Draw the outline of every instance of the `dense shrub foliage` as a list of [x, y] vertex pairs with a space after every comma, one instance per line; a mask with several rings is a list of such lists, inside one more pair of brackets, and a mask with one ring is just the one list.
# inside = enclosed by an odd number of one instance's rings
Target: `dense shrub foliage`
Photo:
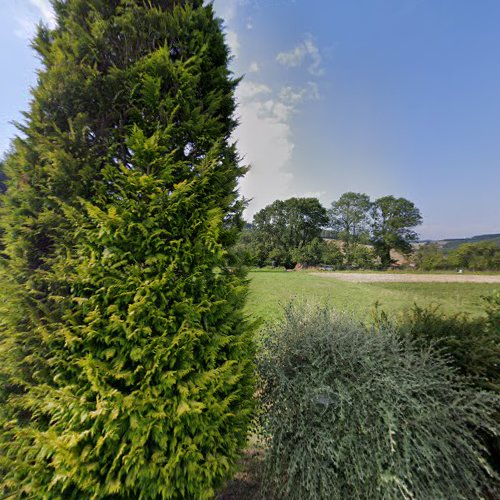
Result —
[[[410, 339], [418, 347], [426, 349], [432, 346], [440, 350], [459, 373], [468, 377], [470, 383], [480, 389], [487, 389], [500, 395], [500, 291], [484, 298], [486, 317], [471, 317], [465, 314], [446, 314], [440, 310], [439, 306], [420, 307], [415, 305], [397, 317], [390, 317], [378, 308], [374, 312], [375, 326], [381, 332], [389, 328], [396, 332], [403, 339]], [[500, 472], [500, 436], [482, 430], [479, 435], [488, 448], [488, 458], [495, 469]], [[500, 425], [500, 411], [493, 416]]]
[[494, 487], [494, 480], [482, 457], [482, 449], [472, 430], [479, 428], [494, 432], [495, 423], [489, 416], [499, 401], [492, 393], [474, 391], [462, 382], [444, 360], [431, 351], [422, 351], [412, 344], [403, 342], [389, 330], [380, 335], [347, 318], [334, 315], [326, 309], [288, 306], [284, 320], [266, 329], [258, 362], [261, 381], [262, 424], [269, 447], [266, 466], [265, 495], [278, 498], [311, 499], [342, 498], [376, 499], [399, 498], [477, 498], [484, 487]]
[[[487, 317], [487, 327], [488, 331], [498, 339], [500, 339], [500, 288], [492, 294], [484, 297], [485, 303], [485, 310]], [[500, 340], [496, 341], [500, 342]]]
[[112, 1], [56, 1], [57, 26], [53, 31], [41, 27], [35, 43], [43, 64], [22, 139], [17, 140], [5, 165], [8, 192], [2, 197], [1, 231], [3, 244], [0, 329], [1, 382], [0, 405], [0, 480], [5, 496], [39, 498], [208, 498], [231, 470], [245, 441], [253, 394], [250, 333], [242, 311], [247, 281], [228, 253], [241, 225], [241, 205], [237, 196], [237, 178], [245, 172], [229, 139], [235, 124], [233, 95], [236, 82], [227, 70], [228, 51], [211, 5], [203, 6], [202, 0]]
[[463, 375], [472, 377], [474, 383], [480, 387], [500, 391], [500, 372], [498, 363], [500, 359], [500, 337], [497, 324], [500, 303], [494, 304], [495, 295], [488, 299], [490, 313], [488, 317], [471, 317], [465, 313], [447, 314], [442, 311], [438, 305], [423, 307], [416, 305], [396, 317], [389, 317], [382, 311], [377, 308], [374, 312], [375, 325], [381, 332], [389, 327], [404, 338], [410, 338], [417, 347], [426, 348], [434, 346], [447, 356], [455, 368]]
[[248, 227], [242, 232], [234, 251], [236, 257], [242, 262], [249, 266], [262, 267], [266, 266], [294, 268], [297, 264], [304, 266], [330, 266], [334, 269], [369, 269], [380, 268], [379, 263], [373, 250], [369, 245], [359, 244], [351, 241], [348, 251], [342, 241], [320, 238], [316, 238], [285, 251], [274, 246], [254, 228]]

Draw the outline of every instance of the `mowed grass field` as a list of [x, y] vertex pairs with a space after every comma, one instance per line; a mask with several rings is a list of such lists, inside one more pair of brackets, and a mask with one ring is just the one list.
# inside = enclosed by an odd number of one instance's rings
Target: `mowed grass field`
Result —
[[295, 298], [328, 305], [338, 310], [353, 313], [362, 318], [367, 319], [377, 301], [383, 310], [390, 313], [397, 312], [410, 307], [415, 303], [421, 305], [441, 304], [442, 310], [451, 313], [463, 312], [478, 316], [483, 314], [483, 305], [482, 296], [487, 295], [500, 288], [500, 284], [476, 283], [388, 283], [381, 282], [365, 283], [356, 283], [312, 275], [304, 271], [287, 272], [282, 270], [253, 271], [249, 272], [250, 290], [246, 311], [253, 316], [265, 320], [273, 320], [281, 314], [283, 305]]

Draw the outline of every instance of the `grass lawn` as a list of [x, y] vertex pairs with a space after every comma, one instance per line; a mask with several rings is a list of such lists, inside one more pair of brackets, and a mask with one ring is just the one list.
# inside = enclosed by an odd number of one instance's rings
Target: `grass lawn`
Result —
[[377, 300], [386, 312], [395, 312], [411, 306], [414, 302], [420, 305], [441, 303], [443, 311], [452, 312], [464, 312], [476, 315], [481, 315], [483, 306], [481, 296], [489, 294], [500, 288], [499, 284], [475, 283], [354, 283], [342, 281], [332, 278], [325, 278], [311, 275], [306, 272], [288, 272], [280, 270], [250, 271], [249, 276], [251, 282], [249, 298], [246, 309], [248, 313], [266, 320], [271, 320], [280, 314], [281, 306], [294, 297], [330, 305], [339, 310], [352, 312], [367, 318]]

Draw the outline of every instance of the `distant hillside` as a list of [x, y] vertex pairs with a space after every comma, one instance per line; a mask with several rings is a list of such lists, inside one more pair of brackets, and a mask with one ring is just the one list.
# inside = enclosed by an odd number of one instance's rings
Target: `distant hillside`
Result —
[[429, 240], [420, 243], [431, 242], [438, 243], [444, 251], [448, 252], [455, 249], [461, 245], [466, 243], [489, 242], [493, 242], [500, 247], [500, 233], [495, 234], [491, 234], [479, 235], [468, 238], [452, 239], [447, 239], [435, 241]]

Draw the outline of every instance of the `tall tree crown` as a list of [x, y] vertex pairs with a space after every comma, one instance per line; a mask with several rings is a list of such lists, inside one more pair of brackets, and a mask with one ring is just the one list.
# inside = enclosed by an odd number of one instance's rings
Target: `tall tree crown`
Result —
[[211, 5], [198, 1], [70, 0], [54, 2], [58, 24], [53, 31], [41, 26], [34, 43], [43, 63], [29, 112], [5, 164], [7, 191], [1, 202], [0, 233], [5, 246], [1, 273], [0, 356], [6, 361], [0, 369], [0, 445], [9, 450], [0, 463], [0, 483], [6, 495], [77, 498], [209, 498], [218, 484], [230, 473], [244, 441], [252, 407], [252, 347], [249, 328], [242, 312], [247, 286], [242, 270], [233, 262], [228, 251], [242, 222], [236, 182], [245, 170], [230, 139], [234, 126], [234, 91], [237, 81], [228, 70], [228, 49]]
[[340, 238], [346, 241], [357, 241], [362, 236], [366, 234], [369, 228], [369, 212], [371, 207], [371, 203], [368, 195], [360, 193], [349, 192], [343, 194], [337, 201], [333, 202], [330, 211], [329, 209], [330, 226], [337, 234]]
[[391, 249], [399, 250], [404, 253], [408, 253], [412, 251], [411, 243], [418, 239], [418, 234], [412, 229], [422, 223], [422, 217], [420, 212], [413, 202], [401, 197], [396, 199], [394, 196], [386, 196], [378, 199], [373, 203], [372, 212], [372, 241], [377, 252], [381, 259], [382, 265], [387, 266], [391, 263], [390, 252]]

